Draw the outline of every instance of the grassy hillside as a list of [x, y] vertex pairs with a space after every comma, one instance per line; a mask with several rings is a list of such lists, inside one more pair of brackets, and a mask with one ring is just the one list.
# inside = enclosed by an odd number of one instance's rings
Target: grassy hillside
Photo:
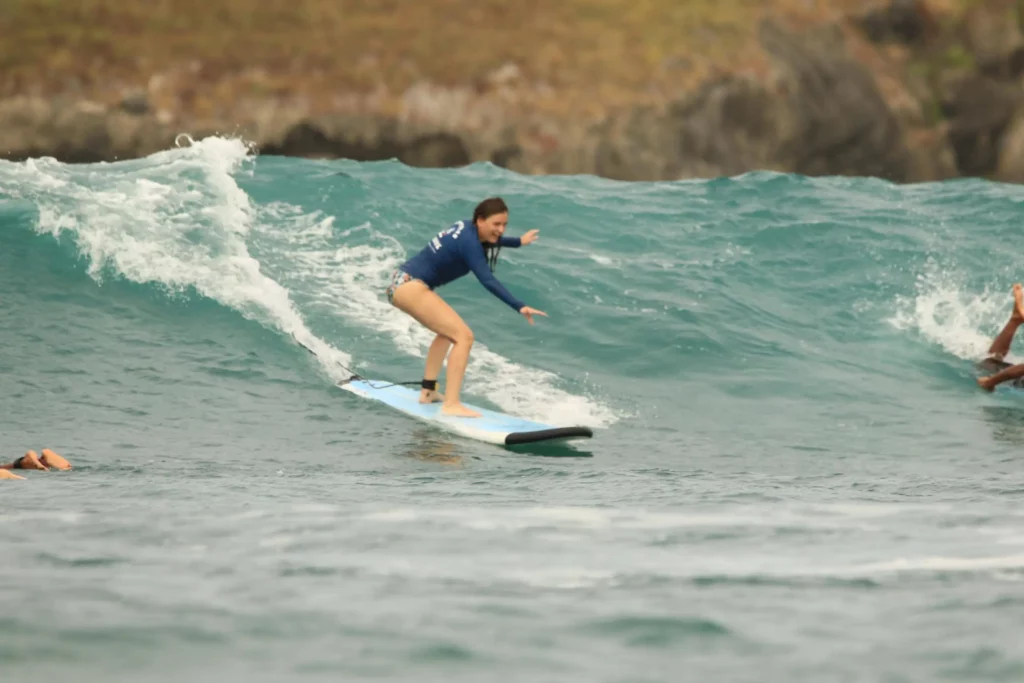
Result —
[[[505, 63], [516, 63], [527, 83], [545, 85], [549, 102], [579, 111], [671, 93], [700, 81], [716, 69], [757, 68], [759, 56], [753, 38], [758, 19], [766, 13], [807, 20], [839, 16], [844, 11], [865, 7], [864, 0], [456, 0], [150, 0], [3, 0], [0, 8], [0, 96], [26, 92], [52, 93], [78, 91], [100, 100], [115, 99], [127, 87], [146, 87], [154, 73], [177, 72], [202, 95], [195, 102], [236, 99], [245, 95], [304, 94], [314, 109], [329, 108], [335, 93], [380, 90], [395, 97], [420, 79], [446, 85], [474, 83]], [[928, 4], [939, 11], [959, 8], [972, 0], [934, 0]]]

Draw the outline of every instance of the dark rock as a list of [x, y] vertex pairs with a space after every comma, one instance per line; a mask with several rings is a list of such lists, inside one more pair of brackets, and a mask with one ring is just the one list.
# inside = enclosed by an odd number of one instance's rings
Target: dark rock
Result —
[[382, 160], [397, 158], [400, 150], [391, 131], [394, 127], [393, 122], [389, 125], [383, 120], [366, 120], [355, 117], [329, 117], [322, 119], [300, 121], [288, 131], [281, 142], [262, 144], [260, 151], [264, 154], [315, 158], [345, 158], [360, 161]]
[[121, 109], [130, 114], [141, 116], [149, 113], [150, 107], [148, 97], [145, 91], [139, 90], [134, 90], [125, 94], [120, 103]]
[[977, 4], [967, 11], [961, 25], [962, 40], [978, 69], [987, 76], [999, 79], [1016, 79], [1024, 73], [1024, 34], [1021, 29], [1021, 9], [1016, 0], [988, 0]]
[[993, 176], [996, 180], [1005, 182], [1024, 183], [1024, 109], [1016, 112], [1014, 118], [1008, 125], [1001, 139], [999, 147], [999, 161]]
[[396, 121], [385, 117], [343, 116], [301, 121], [289, 129], [280, 142], [262, 144], [261, 153], [268, 154], [318, 158], [345, 158], [360, 161], [386, 160], [396, 158], [409, 165], [423, 167], [445, 167], [467, 165], [471, 160], [470, 154], [462, 138], [448, 132], [426, 132], [418, 134], [400, 131]]
[[996, 170], [999, 160], [1001, 139], [1016, 111], [1024, 101], [1024, 93], [1019, 86], [1002, 82], [980, 74], [970, 74], [950, 85], [942, 100], [944, 113], [950, 122], [949, 138], [956, 153], [957, 165], [961, 174], [967, 176], [985, 176]]
[[48, 127], [53, 115], [53, 107], [51, 103], [41, 98], [23, 97], [16, 97], [0, 101], [0, 157], [15, 161], [20, 161], [28, 158], [53, 155], [52, 139], [44, 129]]
[[402, 162], [411, 166], [436, 168], [464, 166], [470, 163], [470, 154], [462, 140], [458, 136], [448, 133], [433, 133], [413, 139], [409, 144], [402, 146], [397, 156]]
[[782, 112], [776, 100], [761, 86], [739, 78], [723, 78], [703, 86], [690, 96], [681, 99], [663, 110], [650, 107], [639, 107], [620, 117], [614, 117], [595, 131], [597, 141], [594, 162], [596, 175], [623, 180], [653, 180], [740, 174], [753, 168], [769, 168], [777, 155], [779, 128], [785, 124], [778, 118]]
[[899, 121], [886, 104], [871, 73], [861, 64], [845, 55], [843, 34], [835, 27], [799, 36], [768, 20], [761, 25], [760, 37], [763, 47], [775, 60], [784, 75], [784, 81], [793, 94], [781, 102], [794, 122], [790, 129], [794, 133], [780, 142], [779, 161], [796, 172], [808, 175], [870, 175], [903, 182], [909, 179], [910, 156]]
[[519, 159], [521, 158], [523, 153], [521, 147], [513, 144], [501, 147], [493, 151], [490, 158], [491, 163], [504, 168], [508, 168]]
[[868, 69], [844, 55], [842, 37], [837, 28], [799, 36], [770, 21], [761, 26], [760, 41], [777, 66], [778, 85], [773, 89], [740, 78], [726, 78], [710, 83], [661, 112], [645, 107], [608, 121], [595, 132], [598, 137], [595, 165], [597, 174], [620, 179], [661, 179], [688, 176], [731, 175], [754, 169], [769, 169], [813, 175], [872, 175], [899, 181], [909, 180], [913, 165], [901, 125], [884, 101]]
[[[612, 116], [593, 130], [592, 137], [597, 142], [594, 157], [594, 173], [599, 176], [619, 180], [654, 180], [671, 179], [685, 175], [705, 175], [694, 169], [684, 170], [680, 157], [679, 126], [666, 114], [652, 107], [636, 107], [624, 114]], [[707, 175], [716, 175], [719, 169], [715, 168]]]
[[920, 45], [938, 34], [938, 24], [923, 0], [892, 0], [886, 4], [871, 9], [854, 20], [870, 41], [881, 44], [894, 43], [909, 45]]

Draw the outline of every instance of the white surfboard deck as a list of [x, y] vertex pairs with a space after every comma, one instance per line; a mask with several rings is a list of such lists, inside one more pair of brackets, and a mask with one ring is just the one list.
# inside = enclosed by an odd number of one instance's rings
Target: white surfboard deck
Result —
[[557, 441], [578, 438], [588, 438], [592, 436], [592, 429], [583, 426], [559, 427], [524, 419], [465, 403], [469, 407], [481, 413], [481, 417], [472, 418], [448, 416], [441, 413], [441, 403], [423, 404], [419, 402], [420, 390], [406, 386], [394, 385], [385, 381], [358, 379], [340, 384], [341, 388], [363, 397], [379, 401], [413, 417], [429, 422], [437, 427], [469, 438], [500, 445], [513, 445], [545, 441]]

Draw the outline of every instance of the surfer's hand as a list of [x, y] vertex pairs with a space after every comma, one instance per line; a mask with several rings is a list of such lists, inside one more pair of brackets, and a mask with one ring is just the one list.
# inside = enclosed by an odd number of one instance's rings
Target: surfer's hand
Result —
[[523, 306], [519, 311], [519, 313], [526, 317], [530, 324], [534, 324], [532, 315], [539, 315], [547, 317], [547, 314], [542, 311], [533, 308], [528, 306]]
[[537, 240], [539, 231], [538, 229], [533, 229], [526, 232], [521, 238], [521, 245], [527, 245]]

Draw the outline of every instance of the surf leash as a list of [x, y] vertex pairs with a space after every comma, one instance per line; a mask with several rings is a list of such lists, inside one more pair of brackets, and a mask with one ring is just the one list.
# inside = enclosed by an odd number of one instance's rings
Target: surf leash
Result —
[[[392, 386], [421, 386], [421, 380], [402, 382], [395, 382], [376, 385], [371, 382], [337, 360], [332, 361], [351, 375], [349, 378], [336, 383], [337, 386], [342, 386], [353, 381], [363, 381], [369, 386], [374, 389], [380, 389]], [[293, 334], [292, 337], [301, 347], [319, 359], [318, 354], [312, 349], [301, 341]]]

